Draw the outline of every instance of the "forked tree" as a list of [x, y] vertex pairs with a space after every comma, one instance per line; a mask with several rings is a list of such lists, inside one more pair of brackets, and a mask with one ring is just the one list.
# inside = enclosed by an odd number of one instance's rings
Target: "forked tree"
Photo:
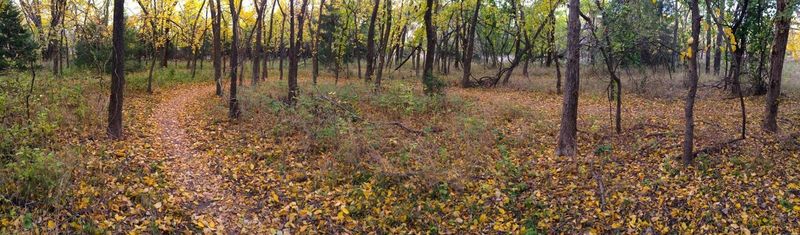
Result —
[[365, 77], [365, 81], [370, 81], [372, 76], [374, 72], [375, 52], [375, 25], [380, 3], [380, 0], [373, 0], [373, 7], [368, 28], [367, 39], [366, 66]]

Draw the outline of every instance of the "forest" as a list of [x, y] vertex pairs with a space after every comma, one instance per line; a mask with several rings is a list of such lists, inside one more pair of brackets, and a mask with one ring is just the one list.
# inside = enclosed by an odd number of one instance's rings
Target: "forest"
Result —
[[689, 234], [792, 234], [800, 231], [800, 23], [799, 0], [149, 0], [0, 0], [0, 234]]

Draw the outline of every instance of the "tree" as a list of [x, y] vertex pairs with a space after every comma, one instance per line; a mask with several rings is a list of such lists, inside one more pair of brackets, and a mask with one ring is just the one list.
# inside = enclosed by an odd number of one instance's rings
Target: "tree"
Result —
[[[253, 67], [252, 74], [252, 84], [256, 86], [260, 78], [260, 69], [261, 61], [260, 63], [261, 56], [263, 52], [262, 37], [263, 19], [264, 11], [266, 8], [266, 0], [263, 0], [260, 7], [259, 6], [258, 0], [254, 0], [254, 5], [256, 9], [257, 13], [255, 31], [256, 36], [254, 49], [251, 54], [253, 58], [252, 63]], [[264, 69], [267, 70], [266, 66]]]
[[778, 106], [781, 87], [782, 73], [787, 44], [791, 25], [791, 21], [794, 5], [798, 1], [786, 0], [777, 0], [777, 13], [774, 22], [774, 36], [770, 59], [771, 63], [769, 78], [769, 83], [766, 101], [765, 116], [762, 125], [763, 129], [770, 132], [778, 132], [777, 120]]
[[461, 86], [464, 88], [470, 87], [471, 68], [474, 51], [474, 47], [475, 41], [474, 39], [478, 21], [479, 12], [481, 4], [481, 0], [476, 0], [476, 5], [471, 18], [469, 22], [467, 33], [462, 44], [464, 46], [464, 50], [462, 58], [463, 74], [461, 82]]
[[432, 11], [437, 1], [432, 0], [426, 0], [426, 7], [424, 15], [425, 34], [426, 38], [427, 49], [426, 49], [423, 67], [423, 73], [422, 82], [424, 86], [424, 92], [429, 95], [439, 94], [444, 84], [434, 76], [433, 71], [434, 55], [436, 51], [436, 30], [433, 25], [432, 15]]
[[385, 22], [383, 28], [383, 34], [381, 37], [379, 57], [378, 55], [379, 64], [374, 86], [374, 90], [379, 93], [382, 78], [384, 65], [388, 63], [387, 60], [389, 56], [387, 56], [387, 51], [389, 48], [388, 42], [389, 40], [392, 20], [391, 13], [391, 0], [387, 0], [385, 3]]
[[568, 5], [569, 13], [568, 13], [567, 58], [565, 77], [565, 84], [563, 97], [561, 123], [556, 151], [556, 154], [560, 156], [573, 156], [576, 154], [577, 118], [577, 114], [579, 90], [580, 68], [580, 30], [581, 24], [579, 20], [580, 0], [569, 0]]
[[11, 0], [0, 0], [0, 72], [10, 69], [24, 69], [36, 58], [35, 51], [37, 46], [32, 37], [30, 31], [22, 26], [20, 22], [20, 12], [14, 5]]
[[317, 19], [317, 23], [316, 34], [312, 36], [314, 37], [313, 41], [312, 58], [312, 78], [313, 84], [316, 84], [319, 71], [319, 40], [322, 35], [321, 28], [323, 16], [323, 11], [325, 8], [325, 0], [321, 0], [320, 3], [319, 14]]
[[50, 11], [51, 15], [50, 20], [50, 30], [48, 35], [49, 41], [47, 50], [50, 58], [53, 63], [53, 67], [52, 71], [54, 75], [59, 76], [62, 74], [61, 67], [61, 39], [59, 35], [62, 29], [59, 25], [62, 23], [66, 9], [66, 0], [52, 0], [50, 3]]
[[150, 24], [149, 28], [145, 26], [144, 29], [149, 29], [148, 33], [150, 37], [151, 51], [151, 63], [148, 74], [148, 79], [147, 92], [152, 94], [152, 87], [153, 75], [156, 58], [156, 54], [159, 49], [163, 50], [161, 67], [166, 67], [166, 58], [168, 57], [169, 39], [169, 28], [167, 25], [171, 23], [172, 12], [179, 1], [175, 0], [153, 1], [152, 2], [139, 0], [136, 1], [142, 11], [143, 16], [145, 20], [144, 24]]
[[[271, 41], [273, 33], [274, 16], [275, 16], [274, 12], [275, 6], [279, 4], [277, 0], [274, 0], [273, 3], [271, 7], [270, 14], [270, 21], [266, 39], [266, 44], [268, 49], [271, 45]], [[264, 60], [263, 73], [263, 77], [264, 79], [268, 78], [268, 69], [267, 64], [269, 56], [265, 56]]]
[[698, 68], [696, 55], [698, 51], [698, 47], [700, 31], [700, 21], [703, 19], [699, 12], [698, 0], [691, 0], [689, 7], [691, 12], [691, 38], [688, 40], [689, 46], [686, 56], [689, 61], [689, 68], [687, 72], [687, 80], [689, 83], [689, 91], [686, 100], [684, 112], [685, 116], [685, 123], [683, 147], [683, 163], [687, 165], [691, 163], [694, 155], [693, 149], [694, 145], [693, 141], [694, 133], [694, 115], [693, 111], [699, 78], [698, 75]]
[[373, 0], [373, 8], [368, 29], [367, 40], [366, 68], [365, 77], [365, 81], [370, 81], [371, 77], [374, 72], [375, 52], [375, 24], [377, 16], [380, 3], [380, 0]]
[[240, 111], [239, 104], [237, 98], [237, 64], [238, 56], [239, 28], [239, 13], [241, 9], [241, 2], [238, 9], [235, 6], [234, 0], [229, 0], [229, 4], [230, 8], [232, 25], [232, 40], [231, 44], [230, 73], [230, 86], [229, 109], [229, 118], [234, 119], [240, 117]]
[[109, 101], [108, 132], [109, 136], [113, 139], [121, 139], [123, 135], [122, 125], [123, 95], [125, 82], [124, 77], [125, 44], [124, 37], [125, 30], [124, 5], [125, 0], [114, 0], [113, 27], [113, 33], [112, 37], [113, 45], [111, 84], [111, 93]]
[[220, 0], [211, 0], [210, 8], [210, 12], [212, 20], [212, 56], [214, 71], [214, 79], [216, 88], [215, 93], [218, 96], [222, 96], [222, 82], [221, 80], [222, 72], [221, 49], [222, 51], [221, 38], [221, 7]]
[[289, 63], [288, 74], [287, 78], [289, 89], [287, 100], [290, 104], [295, 104], [298, 91], [297, 79], [298, 69], [298, 56], [300, 47], [302, 46], [303, 36], [304, 17], [306, 12], [307, 0], [303, 0], [300, 9], [300, 14], [296, 17], [295, 11], [294, 0], [290, 0], [290, 24], [289, 22], [290, 30], [290, 36]]

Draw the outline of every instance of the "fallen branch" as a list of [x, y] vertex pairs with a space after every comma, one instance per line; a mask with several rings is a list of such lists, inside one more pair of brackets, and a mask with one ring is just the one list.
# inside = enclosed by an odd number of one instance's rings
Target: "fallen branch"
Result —
[[706, 147], [697, 151], [693, 153], [693, 157], [695, 157], [700, 154], [702, 153], [707, 154], [712, 154], [720, 151], [726, 148], [730, 145], [737, 143], [740, 141], [745, 140], [742, 138], [738, 138], [736, 139], [730, 140], [726, 142], [719, 143], [711, 146]]

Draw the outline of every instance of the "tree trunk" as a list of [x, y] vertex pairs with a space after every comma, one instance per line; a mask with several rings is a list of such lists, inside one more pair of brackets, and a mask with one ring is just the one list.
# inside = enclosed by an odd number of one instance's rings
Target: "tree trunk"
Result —
[[375, 39], [374, 41], [375, 33], [375, 24], [377, 16], [380, 3], [380, 0], [373, 0], [373, 8], [368, 29], [367, 42], [367, 47], [366, 64], [365, 81], [370, 81], [372, 76], [374, 72], [375, 50]]
[[765, 117], [762, 124], [763, 129], [769, 132], [778, 132], [777, 120], [776, 122], [779, 105], [779, 99], [781, 87], [782, 73], [787, 43], [791, 24], [792, 10], [792, 5], [790, 5], [788, 0], [777, 0], [777, 10], [778, 14], [774, 22], [774, 40], [771, 52], [771, 62], [769, 83], [765, 108]]
[[284, 37], [285, 32], [284, 32], [286, 20], [286, 15], [285, 15], [282, 10], [282, 19], [281, 30], [279, 50], [280, 57], [279, 66], [279, 78], [281, 81], [284, 77], [284, 71], [283, 67], [286, 56]]
[[481, 0], [476, 0], [476, 5], [469, 23], [469, 28], [464, 38], [464, 50], [462, 58], [463, 76], [462, 75], [461, 85], [463, 88], [467, 88], [471, 86], [470, 82], [472, 61], [474, 53], [474, 40], [481, 3]]
[[581, 25], [579, 17], [580, 5], [580, 0], [569, 0], [567, 47], [566, 81], [565, 92], [563, 98], [561, 122], [557, 146], [555, 153], [559, 156], [572, 156], [576, 155], [577, 151], [576, 139], [577, 135], [577, 113], [579, 93], [579, 82], [580, 76], [579, 72], [580, 60], [580, 29]]
[[221, 78], [222, 74], [221, 67], [222, 67], [221, 52], [222, 48], [221, 41], [221, 7], [220, 0], [211, 0], [210, 8], [212, 21], [212, 56], [214, 71], [214, 79], [216, 88], [215, 93], [218, 96], [222, 96], [223, 91]]
[[124, 38], [125, 27], [124, 8], [124, 0], [114, 0], [113, 27], [112, 39], [113, 43], [111, 85], [111, 93], [109, 101], [108, 124], [108, 135], [113, 139], [117, 140], [122, 138], [123, 134], [122, 126], [123, 110], [123, 102], [124, 98], [123, 94], [125, 81], [124, 76], [125, 43]]
[[169, 51], [170, 47], [170, 43], [169, 34], [170, 28], [166, 28], [165, 31], [164, 36], [166, 39], [166, 41], [163, 47], [163, 51], [162, 58], [160, 66], [163, 68], [164, 68], [168, 67]]
[[[277, 0], [275, 0], [272, 5], [271, 7], [270, 18], [269, 28], [268, 29], [266, 41], [267, 48], [269, 48], [271, 44], [271, 40], [273, 35], [274, 13], [275, 6], [279, 4]], [[265, 55], [263, 67], [263, 79], [267, 80], [268, 76], [268, 69], [269, 71], [267, 60], [268, 62], [269, 54], [265, 52]]]
[[707, 27], [706, 32], [706, 38], [704, 54], [705, 60], [705, 73], [709, 73], [710, 71], [710, 62], [711, 56], [710, 58], [712, 48], [711, 43], [712, 43], [711, 38], [712, 27], [711, 22], [710, 9], [706, 9], [710, 14], [706, 16], [705, 19]]
[[[696, 53], [688, 55], [689, 63], [689, 70], [687, 71], [687, 75], [689, 83], [689, 91], [686, 100], [684, 113], [685, 115], [685, 125], [683, 147], [683, 163], [686, 165], [690, 164], [694, 155], [693, 149], [694, 125], [694, 115], [693, 111], [697, 89], [698, 78], [698, 70]], [[700, 21], [702, 17], [699, 12], [698, 0], [691, 0], [689, 7], [691, 12], [691, 34], [692, 38], [698, 39], [700, 34]], [[692, 52], [697, 52], [699, 40], [690, 40], [690, 47]]]
[[434, 55], [436, 51], [436, 34], [435, 29], [433, 25], [432, 18], [432, 12], [435, 2], [434, 0], [426, 0], [426, 9], [424, 15], [424, 21], [426, 36], [427, 49], [425, 53], [425, 60], [423, 66], [423, 84], [425, 87], [425, 93], [430, 95], [432, 94], [439, 93], [438, 87], [435, 83], [436, 83], [436, 79], [433, 74]]
[[383, 29], [383, 34], [381, 37], [381, 41], [379, 57], [379, 64], [375, 82], [374, 86], [375, 92], [379, 92], [380, 89], [384, 66], [387, 62], [387, 50], [389, 49], [388, 40], [389, 40], [392, 20], [391, 15], [391, 0], [387, 0], [385, 3], [385, 14], [386, 18], [385, 23]]
[[156, 61], [156, 52], [154, 47], [153, 50], [151, 54], [151, 62], [148, 75], [147, 88], [147, 93], [152, 94], [153, 92], [152, 86], [153, 76], [154, 69]]
[[232, 29], [231, 55], [230, 58], [230, 86], [229, 109], [229, 118], [234, 119], [238, 118], [240, 115], [240, 111], [239, 104], [237, 98], [237, 62], [239, 59], [238, 53], [239, 47], [238, 48], [239, 36], [239, 16], [238, 12], [240, 8], [237, 9], [235, 5], [234, 0], [229, 0], [229, 4], [231, 13]]
[[718, 25], [717, 28], [717, 32], [715, 42], [715, 48], [713, 62], [713, 67], [714, 73], [715, 75], [719, 75], [721, 67], [721, 58], [722, 52], [721, 50], [723, 42], [723, 37], [722, 26]]
[[317, 83], [317, 79], [319, 72], [319, 41], [322, 33], [320, 32], [322, 21], [323, 11], [325, 7], [325, 0], [321, 0], [320, 3], [318, 18], [317, 24], [316, 33], [313, 40], [312, 59], [312, 81], [315, 86]]
[[254, 49], [251, 54], [252, 58], [252, 84], [253, 86], [257, 85], [260, 78], [261, 55], [263, 50], [262, 39], [263, 20], [262, 19], [266, 5], [266, 1], [263, 1], [260, 7], [258, 3], [259, 0], [254, 0], [254, 5], [256, 9], [257, 13], [257, 17], [255, 29], [255, 34]]
[[297, 80], [298, 66], [298, 57], [299, 49], [302, 45], [303, 35], [304, 18], [306, 10], [307, 0], [303, 0], [300, 9], [300, 16], [295, 16], [294, 0], [290, 0], [289, 4], [290, 8], [290, 24], [289, 22], [290, 30], [290, 44], [289, 55], [288, 84], [289, 90], [287, 100], [291, 105], [295, 104], [296, 102], [298, 90]]

